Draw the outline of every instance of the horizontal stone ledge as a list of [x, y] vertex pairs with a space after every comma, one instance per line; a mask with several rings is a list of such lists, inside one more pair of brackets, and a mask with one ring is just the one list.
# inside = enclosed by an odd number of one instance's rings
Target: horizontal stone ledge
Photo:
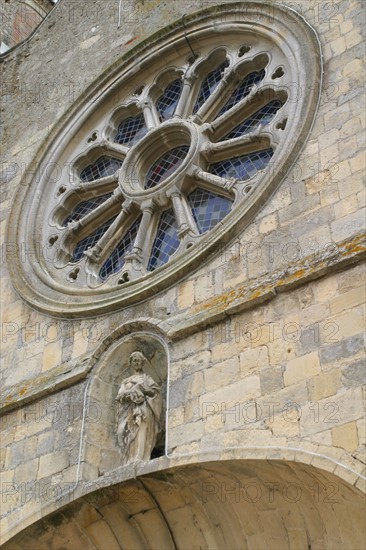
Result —
[[29, 380], [24, 381], [5, 389], [1, 393], [1, 398], [0, 411], [3, 413], [9, 412], [45, 396], [48, 396], [60, 390], [70, 386], [86, 378], [94, 363], [90, 354], [85, 354], [76, 360], [68, 361], [56, 366], [48, 371], [40, 374]]
[[224, 293], [204, 301], [169, 320], [168, 323], [162, 322], [159, 327], [166, 331], [168, 337], [173, 341], [183, 338], [209, 326], [224, 320], [229, 316], [255, 307], [274, 298], [278, 293], [287, 291], [334, 272], [360, 262], [366, 258], [366, 244], [364, 234], [358, 234], [351, 239], [333, 245], [331, 250], [327, 248], [317, 254], [317, 258], [308, 256], [290, 264], [286, 269], [276, 271], [258, 278], [255, 283], [250, 286], [246, 283], [239, 285]]

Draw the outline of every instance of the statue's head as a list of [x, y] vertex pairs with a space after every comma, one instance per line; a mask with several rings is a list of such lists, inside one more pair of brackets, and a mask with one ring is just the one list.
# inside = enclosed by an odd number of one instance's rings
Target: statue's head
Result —
[[131, 354], [129, 358], [129, 363], [133, 370], [137, 372], [141, 372], [143, 370], [143, 366], [146, 360], [145, 356], [141, 353], [141, 352], [137, 351], [132, 353]]

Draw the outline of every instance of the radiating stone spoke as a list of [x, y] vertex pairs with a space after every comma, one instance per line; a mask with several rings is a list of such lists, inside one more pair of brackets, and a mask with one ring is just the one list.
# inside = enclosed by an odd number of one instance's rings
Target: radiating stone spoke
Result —
[[235, 70], [228, 68], [225, 72], [223, 77], [211, 95], [210, 95], [197, 112], [192, 118], [193, 122], [199, 124], [205, 122], [209, 119], [213, 118], [209, 115], [213, 112], [216, 112], [223, 102], [223, 98], [226, 98], [227, 93], [226, 92], [227, 88], [231, 85], [236, 78]]
[[235, 178], [230, 178], [226, 179], [216, 175], [210, 173], [204, 170], [197, 166], [192, 166], [191, 172], [191, 176], [195, 179], [211, 186], [215, 189], [220, 190], [230, 191], [233, 187], [237, 181]]
[[113, 184], [117, 185], [118, 181], [118, 174], [114, 174], [100, 178], [99, 178], [89, 182], [81, 182], [78, 186], [77, 192], [83, 193], [87, 191], [104, 189], [108, 192], [109, 190], [113, 190], [115, 186]]
[[118, 242], [123, 236], [124, 232], [128, 229], [128, 224], [131, 212], [131, 204], [129, 201], [125, 201], [119, 214], [115, 220], [96, 244], [96, 245], [83, 253], [94, 263], [101, 263], [101, 259], [104, 260], [112, 253]]
[[142, 212], [142, 217], [141, 221], [136, 237], [134, 245], [131, 252], [125, 258], [129, 260], [142, 265], [144, 260], [143, 256], [143, 252], [145, 245], [147, 237], [151, 232], [152, 224], [152, 217], [154, 210], [153, 204], [149, 200], [149, 204], [144, 205], [143, 204], [141, 208]]
[[195, 82], [197, 78], [196, 75], [190, 75], [184, 79], [183, 88], [182, 92], [177, 105], [175, 112], [175, 117], [181, 118], [185, 118], [187, 116], [188, 110], [193, 101], [194, 82]]
[[254, 105], [256, 104], [256, 95], [259, 94], [262, 89], [262, 85], [258, 87], [255, 83], [249, 93], [249, 94], [240, 101], [235, 105], [225, 112], [210, 124], [213, 131], [217, 130], [224, 126], [228, 126], [233, 125], [239, 121], [238, 116], [241, 111], [248, 105], [251, 103]]
[[156, 127], [160, 125], [160, 121], [158, 112], [154, 103], [150, 100], [146, 100], [146, 101], [141, 102], [141, 108], [142, 108], [146, 126], [149, 130]]
[[129, 151], [129, 147], [120, 144], [114, 143], [106, 139], [102, 141], [101, 140], [101, 145], [106, 151], [116, 153], [125, 157]]
[[184, 197], [177, 189], [173, 189], [169, 194], [172, 200], [173, 208], [177, 223], [178, 227], [178, 237], [182, 240], [187, 234], [195, 235], [199, 235], [196, 225], [192, 216], [190, 217], [188, 213], [189, 209]]
[[79, 220], [74, 222], [70, 222], [67, 226], [67, 232], [71, 232], [73, 234], [77, 235], [87, 234], [90, 227], [94, 227], [101, 221], [106, 219], [107, 213], [112, 213], [116, 211], [117, 205], [122, 203], [123, 199], [123, 195], [119, 188], [117, 188], [114, 193], [113, 196], [108, 199], [107, 200], [85, 216]]
[[[260, 124], [254, 131], [240, 137], [214, 143], [208, 143], [202, 151], [202, 152], [207, 159], [218, 154], [222, 157], [223, 155], [228, 156], [232, 155], [236, 150], [240, 150], [241, 155], [254, 150], [252, 145], [257, 143], [259, 149], [264, 148], [261, 145], [261, 137], [263, 133], [263, 128]], [[266, 131], [266, 137], [272, 136], [272, 133]]]

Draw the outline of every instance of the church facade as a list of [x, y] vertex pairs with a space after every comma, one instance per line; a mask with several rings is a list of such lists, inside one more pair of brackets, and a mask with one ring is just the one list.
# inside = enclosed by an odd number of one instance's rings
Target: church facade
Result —
[[32, 548], [164, 549], [363, 548], [365, 537], [366, 442], [364, 353], [365, 251], [364, 170], [363, 27], [364, 6], [362, 0], [245, 2], [134, 0], [58, 1], [32, 35], [0, 56], [4, 77], [2, 89], [2, 323], [1, 528], [3, 549]]

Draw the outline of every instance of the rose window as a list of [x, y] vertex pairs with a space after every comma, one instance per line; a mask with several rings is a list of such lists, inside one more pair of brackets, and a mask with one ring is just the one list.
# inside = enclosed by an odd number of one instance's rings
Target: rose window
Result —
[[[50, 136], [49, 146], [40, 150], [39, 172], [16, 204], [13, 215], [23, 228], [16, 233], [37, 250], [13, 269], [15, 286], [34, 306], [57, 314], [104, 311], [148, 297], [201, 265], [205, 258], [242, 230], [274, 190], [292, 164], [312, 123], [320, 77], [315, 40], [306, 24], [290, 11], [285, 12], [294, 29], [279, 15], [282, 8], [275, 8], [268, 16], [268, 25], [257, 21], [260, 5], [248, 2], [242, 19], [237, 15], [238, 5], [221, 6], [221, 15], [208, 10], [162, 35], [133, 50], [119, 69], [113, 69], [71, 109], [68, 122], [60, 121], [58, 133]], [[17, 212], [18, 205], [29, 212], [24, 216]]]
[[76, 282], [79, 278], [89, 286], [120, 285], [139, 278], [165, 265], [175, 256], [196, 245], [204, 234], [213, 230], [258, 183], [258, 175], [267, 168], [278, 146], [279, 137], [286, 127], [288, 115], [285, 68], [276, 76], [277, 67], [271, 67], [269, 54], [257, 53], [248, 45], [246, 55], [221, 45], [211, 56], [201, 55], [170, 68], [125, 101], [123, 114], [115, 121], [116, 130], [101, 136], [97, 133], [91, 149], [98, 153], [96, 160], [77, 169], [76, 174], [80, 181], [67, 195], [67, 200], [76, 203], [67, 215], [61, 216], [65, 209], [65, 197], [61, 196], [50, 218], [50, 223], [60, 227], [56, 266], [67, 271], [69, 280]]

